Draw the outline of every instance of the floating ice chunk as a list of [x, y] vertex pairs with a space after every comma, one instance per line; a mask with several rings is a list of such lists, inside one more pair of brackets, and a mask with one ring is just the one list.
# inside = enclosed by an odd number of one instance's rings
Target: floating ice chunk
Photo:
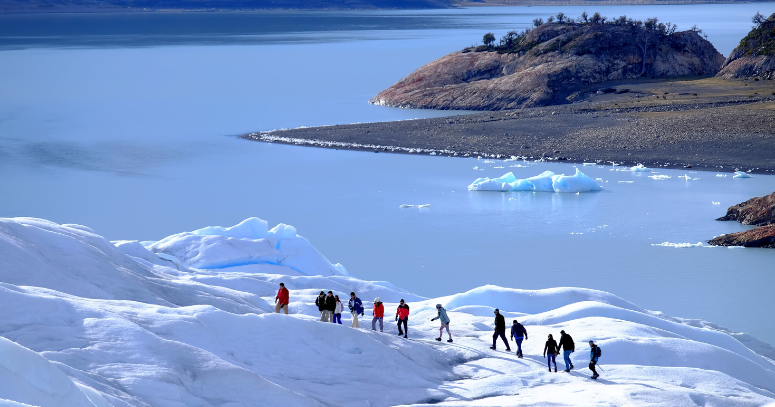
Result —
[[436, 152], [431, 152], [430, 155], [433, 156], [437, 155]]
[[573, 176], [557, 175], [551, 171], [546, 171], [539, 175], [524, 179], [518, 179], [510, 172], [498, 178], [480, 178], [475, 180], [468, 188], [473, 191], [530, 191], [553, 192], [567, 192], [571, 193], [597, 191], [601, 190], [601, 187], [593, 180], [577, 169]]
[[430, 204], [421, 204], [423, 205], [418, 205], [417, 208], [429, 208], [430, 206]]
[[712, 204], [715, 205], [720, 205], [720, 202], [714, 201], [712, 201]]
[[678, 176], [678, 178], [683, 178], [687, 181], [694, 180], [700, 180], [700, 178], [693, 178], [689, 176], [687, 175], [689, 174], [686, 174], [682, 176]]
[[642, 164], [637, 164], [637, 165], [630, 168], [630, 171], [637, 172], [651, 172], [652, 170], [650, 168], [646, 167]]
[[414, 205], [408, 204], [402, 204], [398, 207], [403, 208], [407, 208], [414, 207]]
[[585, 166], [594, 166], [598, 164], [596, 163], [586, 163], [586, 162], [582, 164]]
[[662, 242], [664, 243], [654, 244], [650, 244], [653, 246], [673, 247], [678, 248], [700, 247], [704, 247], [703, 243], [699, 242], [694, 244], [690, 243], [680, 243]]
[[664, 175], [653, 175], [648, 177], [651, 178], [655, 180], [661, 180], [670, 179], [671, 177], [672, 176]]
[[635, 182], [633, 181], [618, 181], [618, 183], [624, 183], [631, 184]]
[[753, 177], [749, 174], [745, 172], [741, 171], [736, 171], [734, 176], [732, 177], [735, 178], [751, 178]]
[[497, 166], [492, 168], [496, 169], [503, 169], [506, 167], [500, 166]]
[[716, 174], [716, 177], [727, 177], [727, 174], [722, 174], [718, 173], [720, 174]]

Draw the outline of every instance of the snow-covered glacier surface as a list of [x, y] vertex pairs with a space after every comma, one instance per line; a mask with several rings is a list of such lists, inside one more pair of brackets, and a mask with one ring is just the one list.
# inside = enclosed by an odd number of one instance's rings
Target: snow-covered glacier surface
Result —
[[[703, 321], [680, 320], [647, 310], [607, 292], [578, 288], [522, 290], [489, 285], [441, 298], [425, 298], [381, 281], [363, 281], [345, 274], [344, 267], [333, 265], [291, 226], [281, 224], [271, 230], [261, 219], [251, 218], [231, 228], [211, 227], [174, 235], [156, 242], [108, 241], [86, 227], [28, 218], [2, 218], [0, 226], [0, 406], [248, 406], [531, 405], [587, 405], [760, 406], [775, 402], [775, 348], [748, 335], [732, 332]], [[319, 322], [314, 299], [319, 290], [331, 290], [345, 299], [354, 290], [367, 306], [378, 296], [386, 303], [385, 333], [370, 331], [370, 310], [361, 320], [361, 329], [350, 328], [350, 316], [345, 313], [342, 325]], [[526, 327], [530, 338], [523, 344], [525, 359], [517, 359], [514, 354], [490, 350], [494, 308], [500, 308], [509, 322], [518, 318]], [[548, 372], [541, 354], [548, 333], [558, 337], [561, 328], [573, 336], [578, 350], [571, 356], [576, 369], [569, 374]], [[593, 339], [603, 348], [602, 377], [597, 382], [588, 379], [586, 340]], [[437, 302], [445, 305], [449, 313], [454, 343], [437, 342], [438, 322], [431, 322]], [[400, 298], [410, 304], [409, 339], [399, 338], [391, 317]], [[273, 303], [279, 281], [290, 289], [290, 315], [273, 314]]]
[[563, 174], [558, 175], [551, 171], [546, 171], [538, 175], [524, 179], [517, 179], [514, 174], [510, 172], [498, 178], [478, 178], [467, 187], [472, 191], [524, 191], [573, 193], [584, 192], [598, 191], [602, 189], [595, 180], [591, 179], [579, 170], [577, 168], [575, 174], [571, 176], [567, 176]]

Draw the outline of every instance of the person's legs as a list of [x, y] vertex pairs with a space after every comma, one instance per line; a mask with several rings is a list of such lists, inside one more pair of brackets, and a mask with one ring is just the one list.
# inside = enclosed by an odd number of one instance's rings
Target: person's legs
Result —
[[372, 330], [376, 330], [376, 323], [378, 318], [377, 317], [373, 317], [372, 322]]
[[563, 355], [566, 367], [566, 370], [569, 371], [571, 366], [570, 356], [572, 352], [571, 350], [565, 350]]
[[359, 325], [358, 314], [354, 312], [352, 312], [352, 327], [357, 328], [361, 327]]
[[506, 347], [506, 351], [510, 351], [510, 347], [508, 342], [505, 336], [505, 330], [501, 331], [499, 331], [499, 335], [503, 341]]
[[451, 331], [450, 333], [449, 324], [448, 322], [446, 325], [445, 323], [445, 327], [450, 341], [451, 339], [452, 341]]
[[404, 334], [405, 336], [408, 335], [408, 317], [407, 317], [402, 320], [403, 321], [404, 329]]
[[320, 321], [321, 322], [325, 322], [326, 320], [325, 316], [327, 311], [320, 311], [321, 316]]
[[522, 357], [522, 351], [521, 346], [523, 339], [523, 337], [518, 337], [517, 339], [516, 337], [517, 348], [518, 346], [517, 352], [517, 356]]
[[275, 307], [275, 313], [279, 313], [280, 311], [280, 309], [282, 304], [278, 303], [277, 303]]
[[335, 314], [335, 319], [336, 323], [341, 324], [342, 324], [341, 319], [341, 313], [339, 314]]
[[442, 337], [443, 333], [443, 332], [445, 325], [441, 325], [440, 327], [439, 340]]
[[325, 311], [326, 314], [325, 319], [326, 317], [325, 322], [330, 322], [332, 318], [332, 312], [330, 311]]
[[398, 331], [398, 335], [404, 335], [401, 324], [402, 326], [403, 319], [399, 319], [397, 323]]
[[380, 332], [383, 332], [383, 317], [379, 317], [379, 322]]
[[492, 347], [490, 348], [495, 349], [496, 347], [496, 341], [499, 333], [497, 330], [493, 332], [492, 339]]
[[282, 309], [284, 310], [284, 314], [287, 315], [288, 315], [288, 304], [283, 304]]
[[593, 372], [593, 377], [597, 377], [599, 376], [595, 369], [596, 361], [590, 361], [589, 365], [589, 369]]

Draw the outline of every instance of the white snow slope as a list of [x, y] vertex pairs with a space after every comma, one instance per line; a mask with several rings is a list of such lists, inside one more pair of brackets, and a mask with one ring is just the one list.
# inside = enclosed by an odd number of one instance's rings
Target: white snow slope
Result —
[[[433, 404], [450, 405], [587, 405], [760, 406], [775, 402], [775, 348], [748, 335], [732, 333], [703, 321], [680, 320], [648, 311], [606, 292], [578, 288], [557, 288], [533, 291], [487, 286], [443, 298], [426, 299], [383, 282], [367, 282], [348, 276], [342, 265], [333, 265], [292, 227], [282, 224], [269, 230], [265, 222], [253, 217], [232, 228], [212, 227], [171, 236], [158, 242], [108, 241], [82, 225], [63, 225], [32, 218], [0, 219], [0, 406], [373, 406]], [[320, 322], [314, 299], [319, 290], [331, 290], [344, 299], [354, 290], [368, 308], [359, 329], [350, 328], [350, 315], [345, 312], [342, 325]], [[528, 329], [524, 360], [502, 350], [490, 351], [493, 313], [495, 307], [502, 309], [508, 324], [517, 317]], [[547, 333], [558, 337], [562, 328], [574, 337], [578, 349], [572, 356], [576, 368], [570, 373], [549, 372], [541, 355]], [[437, 342], [438, 322], [431, 322], [438, 302], [449, 311], [454, 343]], [[392, 317], [399, 298], [407, 300], [411, 308], [408, 340], [398, 336]], [[602, 347], [602, 378], [592, 382], [587, 367], [589, 338]], [[370, 331], [370, 304], [377, 295], [386, 303], [385, 333]], [[290, 316], [272, 313], [278, 282], [284, 282], [291, 292]]]

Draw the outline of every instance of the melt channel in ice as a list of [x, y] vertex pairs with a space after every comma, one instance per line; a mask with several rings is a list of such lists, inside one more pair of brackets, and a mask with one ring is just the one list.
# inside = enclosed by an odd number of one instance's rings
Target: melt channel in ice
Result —
[[558, 175], [551, 171], [546, 171], [539, 175], [524, 179], [517, 179], [512, 172], [510, 172], [498, 178], [479, 178], [467, 187], [472, 191], [525, 191], [548, 192], [570, 193], [599, 191], [602, 189], [595, 181], [584, 174], [577, 167], [575, 175], [567, 176], [563, 174]]

